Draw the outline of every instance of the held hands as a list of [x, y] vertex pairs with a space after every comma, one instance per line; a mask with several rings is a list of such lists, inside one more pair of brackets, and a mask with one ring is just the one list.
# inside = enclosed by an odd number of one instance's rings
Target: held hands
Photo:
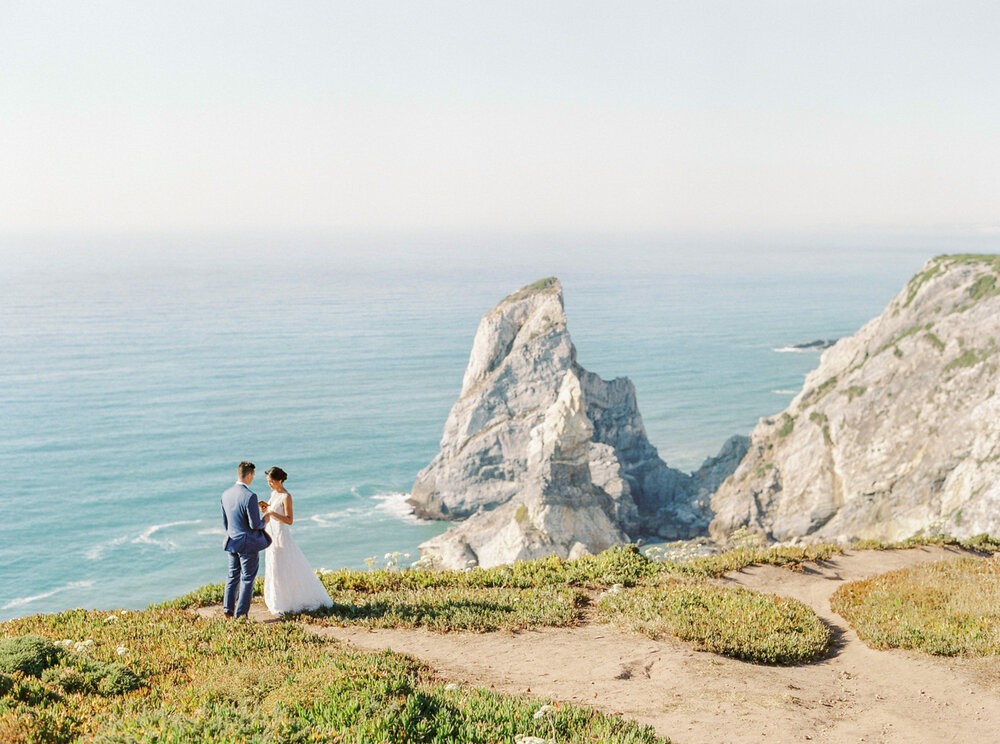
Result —
[[267, 510], [268, 508], [268, 503], [263, 501], [259, 501], [258, 505], [261, 515], [265, 522], [269, 521], [270, 515]]

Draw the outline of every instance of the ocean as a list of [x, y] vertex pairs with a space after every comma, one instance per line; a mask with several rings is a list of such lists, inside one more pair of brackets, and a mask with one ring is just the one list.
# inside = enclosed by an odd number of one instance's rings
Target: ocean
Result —
[[286, 486], [296, 499], [293, 535], [316, 568], [364, 568], [396, 550], [416, 560], [417, 545], [448, 526], [414, 519], [403, 502], [416, 475], [436, 454], [447, 413], [457, 396], [479, 319], [505, 295], [543, 276], [556, 275], [562, 282], [570, 331], [582, 365], [606, 378], [631, 377], [650, 440], [670, 466], [693, 471], [731, 435], [749, 433], [759, 418], [783, 410], [818, 361], [819, 351], [791, 352], [794, 344], [849, 335], [878, 313], [932, 254], [969, 249], [965, 243], [876, 239], [717, 242], [591, 239], [577, 251], [571, 241], [512, 239], [379, 244], [308, 241], [308, 249], [259, 241], [243, 252], [238, 238], [225, 243], [171, 238], [79, 247], [68, 237], [42, 244], [7, 241], [0, 252], [0, 452], [7, 526], [0, 547], [0, 619], [77, 607], [140, 608], [225, 578], [219, 494], [234, 481], [239, 460], [257, 463], [257, 495], [269, 497], [262, 470], [277, 464], [290, 474]]

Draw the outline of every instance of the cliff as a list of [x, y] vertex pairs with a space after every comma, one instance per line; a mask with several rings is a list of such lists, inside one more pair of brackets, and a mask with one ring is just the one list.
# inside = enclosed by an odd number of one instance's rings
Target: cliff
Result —
[[775, 541], [804, 540], [901, 539], [920, 534], [946, 533], [961, 538], [983, 533], [1000, 535], [1000, 399], [997, 395], [1000, 333], [1000, 255], [959, 255], [934, 258], [897, 295], [882, 314], [823, 353], [818, 368], [809, 374], [801, 391], [782, 414], [761, 420], [752, 433], [749, 451], [738, 468], [712, 496], [711, 536], [721, 540], [743, 525]]

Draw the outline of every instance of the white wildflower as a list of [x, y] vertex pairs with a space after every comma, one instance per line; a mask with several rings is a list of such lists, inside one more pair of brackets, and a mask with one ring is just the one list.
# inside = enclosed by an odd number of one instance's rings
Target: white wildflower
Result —
[[128, 648], [124, 645], [120, 645], [116, 650], [118, 655], [120, 656], [124, 656], [128, 654], [129, 652]]
[[460, 689], [459, 685], [453, 682], [446, 685], [444, 689], [449, 692], [456, 691]]
[[611, 593], [616, 594], [620, 593], [624, 589], [623, 584], [619, 583], [615, 583], [611, 588]]
[[120, 614], [122, 615], [126, 615], [129, 614], [129, 610], [127, 609], [122, 609]]
[[117, 615], [110, 615], [105, 618], [105, 622], [112, 623], [118, 622], [119, 618]]
[[537, 720], [542, 718], [551, 712], [555, 711], [555, 708], [553, 706], [546, 704], [534, 713], [533, 718]]
[[409, 553], [404, 553], [403, 556], [405, 559], [409, 559], [411, 558], [411, 554]]
[[514, 736], [516, 744], [549, 744], [555, 741], [552, 739], [544, 739], [540, 737], [519, 734]]

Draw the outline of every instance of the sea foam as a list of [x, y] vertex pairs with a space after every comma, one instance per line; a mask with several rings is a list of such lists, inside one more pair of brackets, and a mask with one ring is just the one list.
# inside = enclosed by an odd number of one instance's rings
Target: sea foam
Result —
[[431, 524], [430, 520], [421, 519], [415, 515], [413, 507], [408, 502], [410, 495], [409, 493], [389, 492], [391, 493], [377, 494], [372, 497], [379, 502], [375, 508], [403, 521], [412, 524]]
[[27, 597], [16, 598], [3, 605], [0, 610], [6, 610], [25, 605], [38, 600], [47, 598], [64, 591], [79, 588], [91, 587], [94, 583], [91, 579], [86, 581], [81, 581], [73, 582], [47, 592]]
[[89, 560], [98, 560], [109, 550], [125, 544], [143, 544], [154, 545], [167, 550], [175, 550], [178, 546], [174, 540], [168, 539], [157, 539], [153, 536], [162, 530], [180, 526], [201, 524], [202, 520], [187, 520], [149, 526], [137, 536], [128, 535], [119, 537], [93, 547], [87, 551], [86, 556]]

